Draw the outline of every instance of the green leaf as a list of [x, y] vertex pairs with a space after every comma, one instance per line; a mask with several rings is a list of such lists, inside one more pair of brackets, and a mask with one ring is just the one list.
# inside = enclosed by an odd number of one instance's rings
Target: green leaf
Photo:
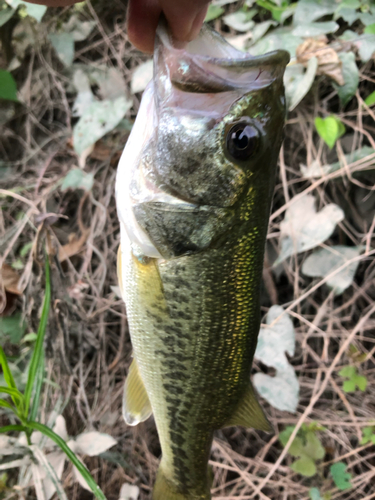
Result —
[[24, 398], [23, 394], [16, 389], [13, 389], [8, 387], [0, 386], [0, 393], [7, 394], [11, 396], [13, 401], [15, 402], [17, 409], [22, 410], [24, 405]]
[[[298, 436], [296, 436], [293, 441], [288, 451], [289, 454], [294, 457], [299, 457], [303, 454], [303, 450], [304, 446], [302, 438]], [[285, 447], [295, 427], [293, 426], [288, 426], [285, 430], [280, 433], [279, 438], [281, 444]]]
[[48, 8], [44, 5], [38, 5], [20, 0], [6, 0], [7, 4], [11, 6], [12, 8], [16, 9], [20, 6], [25, 8], [27, 15], [34, 18], [37, 22], [40, 22], [45, 13], [47, 9]]
[[331, 149], [335, 144], [338, 138], [340, 138], [345, 132], [345, 127], [342, 123], [337, 117], [333, 116], [329, 116], [324, 119], [316, 117], [314, 122], [317, 131], [319, 135], [329, 147]]
[[348, 366], [342, 368], [338, 373], [340, 376], [344, 377], [351, 378], [356, 374], [356, 370], [355, 366], [348, 365]]
[[24, 322], [20, 313], [17, 313], [12, 316], [0, 318], [0, 339], [3, 343], [7, 338], [13, 344], [18, 344], [23, 336], [26, 328], [26, 323]]
[[297, 26], [305, 23], [307, 19], [310, 22], [317, 20], [329, 14], [333, 14], [337, 7], [337, 2], [330, 0], [298, 0], [297, 5], [293, 20], [293, 24]]
[[366, 105], [370, 107], [374, 105], [375, 103], [375, 91], [373, 91], [364, 101]]
[[56, 443], [67, 456], [74, 466], [75, 466], [86, 481], [91, 490], [97, 499], [102, 500], [106, 500], [106, 498], [101, 490], [85, 466], [72, 451], [68, 446], [66, 442], [57, 434], [46, 426], [42, 424], [35, 422], [31, 421], [27, 423], [27, 427], [31, 429], [36, 430], [42, 433]]
[[306, 477], [311, 477], [315, 475], [316, 473], [316, 465], [313, 459], [307, 456], [303, 456], [291, 465], [291, 469], [300, 474]]
[[14, 380], [13, 376], [11, 372], [4, 352], [2, 347], [0, 345], [0, 367], [1, 365], [3, 371], [4, 379], [9, 388], [12, 389], [17, 390], [17, 387]]
[[25, 427], [22, 425], [15, 424], [17, 425], [11, 424], [13, 425], [9, 425], [1, 427], [0, 428], [0, 434], [6, 434], [12, 432], [24, 432], [26, 431], [26, 427]]
[[233, 29], [240, 32], [246, 32], [250, 30], [255, 24], [248, 12], [246, 12], [239, 10], [239, 11], [229, 14], [223, 17], [223, 21], [229, 26]]
[[364, 445], [370, 442], [373, 442], [375, 445], [375, 426], [371, 427], [365, 427], [362, 431], [362, 438], [360, 442], [361, 445]]
[[132, 101], [122, 97], [120, 97], [113, 101], [107, 100], [92, 103], [85, 111], [74, 128], [73, 139], [75, 151], [80, 155], [107, 133], [113, 130], [132, 106]]
[[365, 391], [367, 386], [368, 382], [367, 378], [364, 376], [362, 376], [356, 375], [353, 380], [358, 388], [363, 392]]
[[315, 37], [330, 33], [336, 32], [339, 26], [336, 22], [332, 21], [325, 22], [317, 22], [305, 23], [298, 25], [293, 29], [292, 34], [296, 36], [300, 36], [305, 38], [310, 37]]
[[74, 37], [72, 33], [51, 33], [49, 36], [50, 41], [55, 50], [57, 55], [63, 64], [68, 67], [72, 65], [74, 58]]
[[367, 34], [375, 34], [375, 23], [369, 25], [364, 29], [364, 33]]
[[344, 107], [355, 94], [358, 87], [359, 81], [359, 73], [358, 68], [355, 61], [355, 56], [353, 52], [348, 52], [344, 53], [340, 53], [339, 57], [342, 63], [342, 73], [345, 83], [342, 87], [335, 83], [333, 85], [337, 92], [339, 96], [341, 102]]
[[15, 11], [16, 10], [9, 7], [7, 8], [0, 9], [0, 27], [4, 25], [13, 15]]
[[344, 392], [348, 393], [355, 392], [356, 386], [355, 382], [352, 380], [348, 380], [343, 383], [343, 388]]
[[[363, 250], [363, 246], [349, 247], [341, 245], [337, 245], [319, 249], [313, 252], [304, 262], [302, 266], [302, 271], [306, 276], [313, 277], [328, 277], [336, 270], [342, 266], [347, 262], [359, 256]], [[335, 295], [341, 295], [353, 282], [355, 274], [359, 265], [360, 261], [356, 261], [348, 265], [327, 280], [326, 285], [335, 291]], [[342, 370], [350, 369], [355, 367], [346, 367]], [[352, 376], [350, 375], [344, 375], [340, 372], [340, 376]]]
[[[39, 370], [44, 363], [44, 341], [50, 306], [51, 297], [50, 270], [48, 257], [45, 258], [45, 292], [41, 317], [38, 328], [37, 337], [30, 365], [27, 382], [24, 395], [25, 397], [25, 418], [27, 418], [29, 410], [32, 393], [35, 386], [35, 382], [37, 379]], [[33, 398], [39, 398], [40, 394], [36, 391]]]
[[314, 488], [310, 488], [309, 493], [310, 500], [323, 500], [323, 497], [322, 497], [318, 488], [312, 487]]
[[10, 410], [14, 413], [17, 414], [17, 412], [16, 408], [7, 401], [3, 399], [0, 398], [0, 407], [2, 407], [6, 408]]
[[222, 7], [215, 5], [209, 5], [208, 9], [204, 22], [209, 22], [221, 16], [225, 11]]
[[85, 173], [82, 169], [77, 168], [70, 170], [64, 179], [61, 187], [62, 191], [63, 191], [69, 188], [74, 189], [82, 189], [86, 191], [91, 191], [94, 181], [94, 177], [92, 173]]
[[28, 254], [31, 249], [33, 245], [33, 242], [28, 242], [30, 243], [27, 243], [21, 248], [20, 253], [20, 257], [24, 257]]
[[10, 72], [6, 71], [7, 70], [0, 69], [0, 99], [8, 100], [11, 101], [18, 102], [17, 95], [17, 88], [16, 83], [13, 77]]
[[303, 451], [306, 456], [308, 456], [314, 460], [318, 460], [324, 458], [326, 452], [320, 440], [316, 435], [315, 432], [308, 432], [306, 435], [306, 443]]
[[346, 472], [346, 464], [342, 462], [337, 462], [339, 463], [333, 464], [330, 468], [330, 472], [332, 476], [334, 482], [336, 486], [339, 490], [346, 490], [351, 488], [352, 486], [350, 482], [351, 478], [352, 478], [351, 474]]
[[[287, 67], [284, 79], [285, 89], [288, 108], [291, 112], [302, 100], [306, 96], [313, 84], [318, 67], [318, 62], [317, 58], [313, 57], [309, 59], [306, 72], [298, 74], [299, 69], [292, 66]], [[302, 69], [302, 65], [299, 65]]]
[[274, 30], [263, 38], [259, 40], [256, 44], [249, 48], [248, 52], [252, 55], [261, 55], [267, 52], [279, 49], [283, 49], [288, 51], [292, 57], [296, 57], [296, 50], [298, 46], [302, 44], [303, 40], [301, 37], [298, 37], [291, 34], [291, 27], [286, 28], [282, 27]]

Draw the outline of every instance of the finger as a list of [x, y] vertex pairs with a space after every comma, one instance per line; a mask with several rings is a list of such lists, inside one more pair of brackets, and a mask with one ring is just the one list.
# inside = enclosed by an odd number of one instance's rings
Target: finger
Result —
[[161, 7], [157, 0], [130, 0], [129, 2], [127, 18], [127, 31], [130, 42], [142, 51], [152, 53], [154, 46], [155, 33], [161, 12]]
[[207, 12], [208, 6], [210, 0], [159, 0], [161, 6], [169, 25], [173, 35], [177, 40], [184, 41], [189, 41], [195, 38], [198, 34], [200, 30]]

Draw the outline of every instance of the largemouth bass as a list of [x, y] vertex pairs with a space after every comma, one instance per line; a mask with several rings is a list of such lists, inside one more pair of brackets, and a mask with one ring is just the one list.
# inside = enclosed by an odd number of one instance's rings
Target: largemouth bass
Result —
[[153, 414], [161, 443], [162, 457], [153, 493], [153, 500], [206, 500], [211, 498], [208, 462], [214, 430], [237, 424], [270, 431], [270, 426], [256, 398], [250, 382], [250, 372], [260, 324], [259, 288], [261, 279], [266, 235], [279, 149], [281, 145], [285, 111], [283, 74], [290, 55], [284, 51], [275, 51], [260, 57], [252, 57], [233, 48], [216, 32], [205, 25], [198, 38], [182, 49], [174, 46], [162, 21], [157, 31], [154, 59], [154, 77], [144, 93], [137, 118], [119, 164], [116, 187], [117, 206], [121, 230], [121, 245], [118, 256], [118, 272], [120, 285], [126, 306], [134, 358], [125, 384], [123, 408], [124, 418], [129, 425], [136, 425]]

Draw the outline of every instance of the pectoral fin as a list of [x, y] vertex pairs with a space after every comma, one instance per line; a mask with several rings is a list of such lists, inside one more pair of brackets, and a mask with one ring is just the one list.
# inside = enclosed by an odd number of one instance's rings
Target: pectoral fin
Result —
[[257, 400], [255, 392], [250, 382], [248, 387], [233, 415], [225, 425], [225, 427], [238, 425], [246, 427], [249, 427], [268, 432], [272, 432], [272, 427], [258, 401]]
[[143, 382], [141, 378], [136, 360], [133, 359], [124, 386], [122, 411], [125, 422], [129, 425], [134, 426], [150, 417], [152, 413], [151, 405]]

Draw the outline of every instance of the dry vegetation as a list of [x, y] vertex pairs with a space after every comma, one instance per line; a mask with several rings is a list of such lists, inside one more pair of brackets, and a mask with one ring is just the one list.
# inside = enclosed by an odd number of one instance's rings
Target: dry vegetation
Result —
[[[135, 428], [126, 427], [121, 415], [122, 387], [132, 357], [124, 305], [116, 294], [116, 254], [119, 241], [119, 230], [114, 197], [114, 186], [117, 162], [129, 132], [117, 129], [98, 142], [86, 161], [84, 170], [94, 175], [93, 190], [61, 190], [61, 183], [71, 169], [79, 164], [71, 143], [73, 119], [71, 110], [74, 97], [69, 76], [45, 39], [45, 30], [69, 17], [70, 9], [47, 14], [15, 75], [24, 103], [15, 105], [15, 115], [2, 125], [0, 141], [1, 255], [5, 263], [21, 262], [21, 295], [6, 292], [8, 316], [20, 310], [27, 321], [27, 332], [36, 331], [44, 287], [43, 248], [47, 248], [51, 260], [53, 293], [46, 346], [48, 379], [43, 396], [40, 418], [45, 422], [53, 409], [64, 415], [71, 437], [91, 428], [112, 434], [119, 444], [99, 458], [86, 458], [85, 462], [109, 500], [118, 500], [120, 485], [126, 482], [140, 486], [140, 499], [148, 499], [155, 477], [160, 451], [153, 418]], [[347, 165], [343, 170], [309, 180], [301, 175], [300, 164], [310, 165], [318, 157], [323, 165], [337, 160], [337, 156], [365, 145], [375, 148], [374, 108], [363, 107], [363, 99], [375, 88], [375, 66], [373, 60], [360, 66], [360, 83], [357, 95], [343, 111], [336, 92], [323, 76], [318, 78], [309, 94], [288, 117], [285, 142], [281, 153], [267, 248], [267, 261], [272, 263], [278, 250], [281, 222], [288, 207], [305, 193], [314, 194], [319, 209], [333, 201], [345, 211], [345, 217], [326, 244], [365, 245], [354, 282], [341, 296], [335, 296], [320, 278], [311, 279], [301, 274], [301, 265], [307, 254], [300, 254], [285, 261], [276, 271], [266, 266], [262, 304], [264, 314], [272, 304], [282, 304], [294, 320], [297, 344], [295, 356], [291, 360], [300, 381], [300, 397], [296, 413], [281, 412], [262, 402], [275, 428], [275, 436], [235, 427], [217, 432], [211, 458], [214, 473], [213, 494], [215, 499], [308, 500], [310, 487], [318, 487], [322, 493], [330, 491], [333, 499], [369, 500], [375, 497], [375, 446], [371, 443], [360, 445], [363, 428], [371, 425], [375, 418], [375, 278], [374, 251], [375, 201], [374, 186], [374, 155]], [[147, 58], [131, 47], [126, 35], [124, 6], [118, 1], [111, 3], [110, 13], [101, 2], [93, 8], [90, 3], [80, 16], [97, 21], [96, 27], [87, 40], [76, 43], [75, 63], [92, 63], [118, 67], [128, 88], [133, 69]], [[325, 457], [318, 461], [318, 474], [306, 479], [291, 469], [292, 458], [278, 440], [278, 433], [288, 425], [296, 425], [295, 434], [302, 424], [314, 421], [325, 427], [318, 435], [325, 449]], [[331, 152], [316, 135], [314, 117], [336, 113], [346, 126], [347, 133]], [[369, 382], [366, 391], [344, 392], [340, 369], [353, 363]], [[336, 488], [329, 474], [329, 465], [343, 460], [352, 476], [352, 488], [344, 492]], [[93, 497], [72, 480], [72, 470], [69, 466], [63, 476], [68, 499], [88, 499]], [[7, 342], [5, 348], [8, 357], [28, 356], [28, 344], [15, 345]], [[34, 498], [33, 488], [19, 492], [8, 489], [1, 498]], [[127, 118], [135, 119], [141, 94], [132, 95], [133, 105]], [[254, 371], [269, 371], [266, 366], [255, 362]], [[0, 413], [0, 424], [9, 423], [9, 415]], [[30, 243], [32, 248], [21, 257], [20, 250]], [[217, 30], [224, 28], [220, 21], [215, 21]], [[9, 478], [9, 486], [16, 482], [15, 475]]]

